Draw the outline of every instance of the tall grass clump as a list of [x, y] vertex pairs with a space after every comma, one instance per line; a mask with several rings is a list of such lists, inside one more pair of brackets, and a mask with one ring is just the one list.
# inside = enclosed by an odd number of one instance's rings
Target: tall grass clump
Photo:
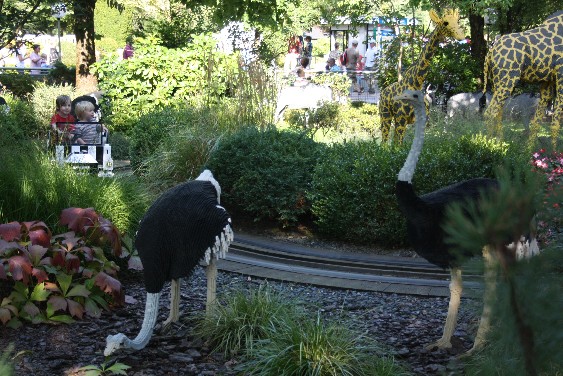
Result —
[[10, 353], [11, 353], [13, 349], [13, 345], [9, 345], [0, 355], [0, 375], [5, 376], [12, 376], [14, 373], [14, 368], [12, 363], [10, 359]]
[[0, 150], [0, 177], [0, 222], [42, 220], [50, 226], [55, 225], [62, 210], [69, 207], [91, 207], [115, 224], [121, 231], [134, 230], [149, 203], [149, 199], [138, 182], [130, 178], [100, 178], [96, 176], [78, 174], [68, 166], [60, 167], [53, 162], [50, 157], [31, 145], [25, 145], [8, 150]]
[[224, 202], [227, 207], [239, 210], [257, 220], [274, 220], [284, 227], [296, 224], [301, 216], [310, 214], [310, 205], [306, 197], [307, 192], [310, 188], [313, 170], [321, 153], [322, 145], [315, 142], [305, 134], [291, 131], [280, 131], [272, 127], [262, 131], [255, 128], [247, 128], [222, 138], [211, 155], [208, 165], [221, 183]]
[[0, 108], [0, 148], [12, 148], [14, 144], [19, 143], [23, 140], [39, 138], [44, 133], [45, 129], [41, 120], [34, 111], [32, 104], [26, 101], [19, 100], [9, 94], [4, 96], [10, 108], [7, 112], [4, 108]]
[[67, 85], [66, 86], [60, 85], [47, 85], [43, 83], [38, 83], [31, 98], [34, 113], [35, 113], [45, 130], [49, 130], [50, 121], [56, 109], [56, 98], [60, 95], [67, 95], [72, 99], [77, 96], [73, 86]]
[[408, 374], [402, 367], [394, 362], [393, 358], [382, 355], [381, 350], [369, 339], [342, 323], [325, 323], [319, 315], [316, 319], [310, 319], [299, 321], [293, 320], [271, 332], [267, 338], [257, 341], [254, 347], [248, 351], [242, 367], [248, 375], [259, 376], [314, 376], [334, 375], [351, 376], [399, 376]]
[[276, 293], [266, 286], [261, 286], [260, 288], [247, 291], [238, 291], [224, 298], [218, 299], [218, 304], [214, 306], [210, 313], [202, 317], [195, 329], [195, 335], [208, 341], [214, 352], [222, 352], [229, 356], [236, 354], [244, 353], [247, 349], [252, 347], [255, 341], [265, 338], [278, 327], [283, 326], [285, 321], [298, 319], [302, 317], [302, 313], [293, 302]]

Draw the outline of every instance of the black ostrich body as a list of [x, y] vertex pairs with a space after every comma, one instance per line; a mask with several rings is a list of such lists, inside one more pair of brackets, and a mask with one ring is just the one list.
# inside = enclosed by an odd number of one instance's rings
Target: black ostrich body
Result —
[[230, 222], [229, 213], [217, 204], [217, 193], [213, 184], [208, 181], [200, 181], [196, 180], [183, 183], [170, 189], [160, 196], [148, 210], [142, 220], [136, 236], [135, 244], [143, 265], [145, 286], [148, 293], [157, 293], [161, 291], [165, 282], [176, 279], [189, 277], [193, 270], [205, 255], [206, 250], [215, 244], [217, 236], [221, 236], [224, 229]]
[[183, 183], [170, 189], [161, 195], [147, 211], [141, 222], [135, 240], [135, 244], [143, 265], [145, 287], [147, 291], [145, 314], [140, 333], [132, 340], [122, 333], [107, 336], [104, 355], [108, 356], [121, 348], [139, 350], [145, 347], [150, 340], [158, 315], [160, 294], [166, 281], [170, 281], [170, 314], [164, 325], [179, 321], [180, 279], [189, 277], [201, 260], [206, 264], [207, 288], [207, 297], [206, 308], [208, 313], [215, 302], [216, 293], [217, 259], [224, 258], [234, 236], [229, 215], [225, 209], [219, 205], [221, 188], [209, 170], [204, 170], [196, 180]]
[[460, 182], [423, 195], [417, 196], [411, 183], [400, 181], [396, 181], [396, 195], [400, 209], [407, 221], [407, 229], [410, 242], [416, 253], [430, 262], [444, 269], [459, 267], [464, 258], [459, 256], [471, 257], [477, 254], [461, 254], [452, 252], [449, 245], [445, 243], [444, 238], [443, 223], [445, 210], [448, 205], [455, 203], [462, 203], [468, 201], [477, 201], [481, 196], [483, 192], [498, 188], [498, 183], [495, 179], [478, 178]]

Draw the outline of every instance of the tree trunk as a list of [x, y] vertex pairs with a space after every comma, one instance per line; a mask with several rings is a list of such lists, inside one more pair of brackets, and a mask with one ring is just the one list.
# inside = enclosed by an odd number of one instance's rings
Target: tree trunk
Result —
[[90, 66], [96, 62], [95, 47], [94, 15], [96, 0], [74, 0], [73, 6], [75, 18], [74, 31], [76, 38], [76, 88], [80, 91], [95, 91], [97, 87], [97, 83], [96, 79], [90, 72]]
[[483, 82], [483, 74], [485, 57], [487, 52], [487, 45], [484, 36], [484, 17], [480, 15], [476, 14], [469, 14], [469, 20], [471, 32], [471, 54], [474, 59], [478, 62], [479, 66], [479, 70], [481, 73], [480, 81]]

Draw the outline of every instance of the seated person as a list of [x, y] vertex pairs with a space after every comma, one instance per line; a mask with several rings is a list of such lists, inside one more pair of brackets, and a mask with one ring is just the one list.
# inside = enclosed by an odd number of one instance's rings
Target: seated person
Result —
[[297, 76], [294, 86], [304, 86], [308, 84], [309, 82], [306, 78], [304, 69], [300, 68], [298, 68], [297, 71]]
[[55, 114], [51, 117], [51, 124], [52, 130], [57, 132], [58, 140], [64, 142], [69, 142], [71, 137], [70, 134], [74, 129], [75, 117], [70, 114], [71, 110], [71, 98], [67, 95], [61, 95], [56, 98], [56, 110]]
[[337, 65], [336, 66], [336, 62], [334, 58], [329, 58], [327, 61], [327, 63], [326, 70], [330, 72], [342, 72], [341, 68]]
[[71, 107], [71, 114], [76, 115], [75, 108], [76, 104], [83, 101], [87, 101], [91, 102], [94, 106], [95, 110], [95, 115], [96, 119], [90, 121], [100, 121], [102, 116], [100, 107], [99, 102], [103, 94], [104, 93], [100, 91], [96, 91], [85, 95], [82, 95], [72, 100]]
[[98, 123], [97, 124], [97, 119], [94, 105], [88, 101], [82, 101], [75, 104], [75, 112], [78, 122], [75, 124], [75, 128], [72, 134], [73, 135], [72, 142], [78, 144], [94, 144], [99, 142], [100, 137], [99, 133], [103, 131], [107, 132], [107, 128]]

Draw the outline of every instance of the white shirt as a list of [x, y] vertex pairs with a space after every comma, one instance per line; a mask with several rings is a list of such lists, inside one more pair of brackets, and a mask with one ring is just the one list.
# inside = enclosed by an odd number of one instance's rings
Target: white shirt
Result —
[[372, 68], [375, 64], [377, 54], [376, 49], [374, 46], [372, 49], [371, 45], [367, 50], [365, 56], [366, 61], [365, 66], [367, 68]]

